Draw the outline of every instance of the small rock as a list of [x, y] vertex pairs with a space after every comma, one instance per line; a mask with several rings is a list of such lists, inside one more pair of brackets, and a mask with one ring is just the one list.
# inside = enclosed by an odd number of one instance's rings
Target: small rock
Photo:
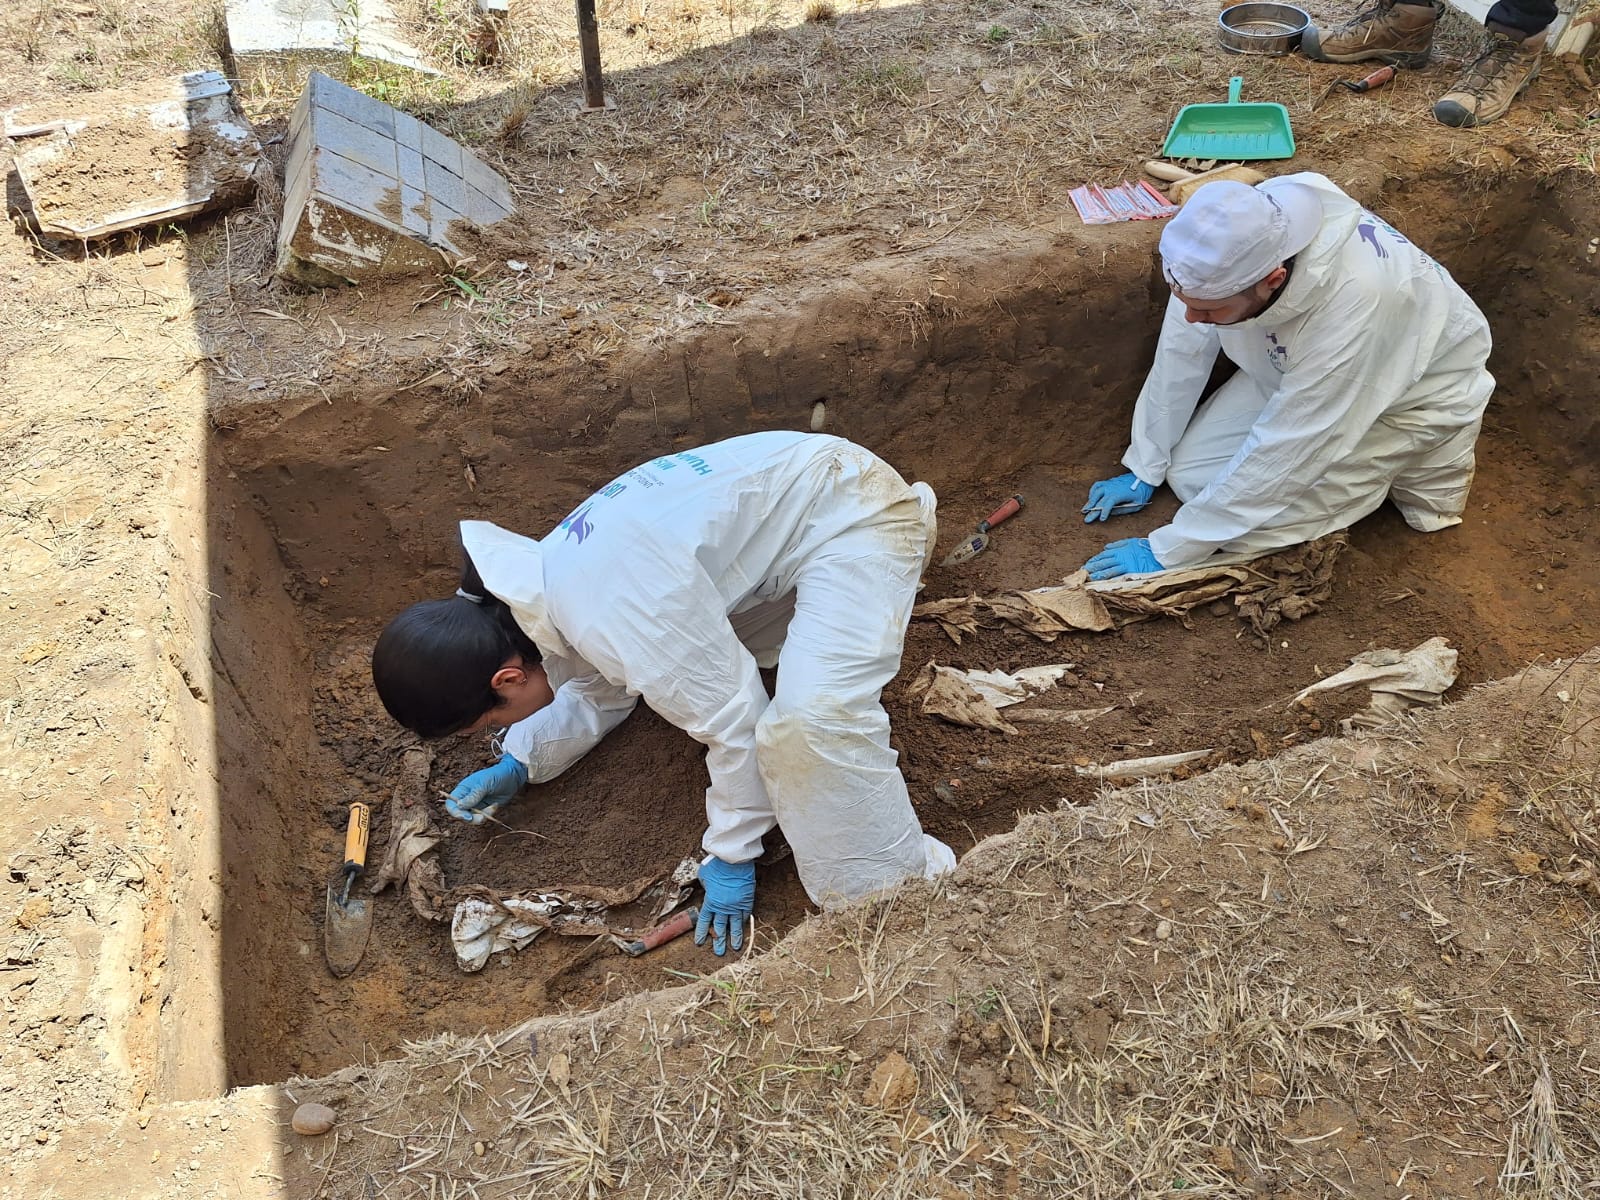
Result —
[[329, 1131], [335, 1123], [336, 1113], [331, 1107], [317, 1103], [307, 1103], [299, 1105], [292, 1116], [291, 1125], [296, 1133], [306, 1136], [319, 1136]]
[[1209, 610], [1211, 614], [1216, 617], [1224, 617], [1230, 614], [1232, 608], [1226, 601], [1218, 600], [1211, 604]]
[[483, 1141], [477, 1141], [473, 1143], [472, 1148], [474, 1155], [481, 1158], [485, 1156], [487, 1147]]
[[1159, 941], [1165, 941], [1171, 938], [1172, 930], [1172, 925], [1170, 920], [1163, 919], [1157, 922], [1155, 930], [1155, 938]]
[[906, 1058], [897, 1051], [891, 1051], [875, 1068], [865, 1090], [864, 1100], [867, 1104], [891, 1112], [899, 1111], [910, 1106], [918, 1090], [916, 1073]]

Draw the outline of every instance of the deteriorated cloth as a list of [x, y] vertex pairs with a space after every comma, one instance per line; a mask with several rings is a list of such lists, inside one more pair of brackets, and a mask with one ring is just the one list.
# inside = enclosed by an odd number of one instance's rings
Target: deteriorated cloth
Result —
[[1006, 591], [990, 597], [969, 596], [927, 602], [914, 608], [912, 617], [935, 620], [956, 643], [982, 628], [1017, 627], [1047, 642], [1073, 630], [1097, 632], [1151, 617], [1174, 617], [1187, 625], [1187, 614], [1195, 607], [1231, 597], [1236, 611], [1262, 637], [1284, 620], [1296, 621], [1317, 611], [1332, 592], [1335, 562], [1348, 545], [1348, 532], [1343, 531], [1244, 563], [1232, 562], [1164, 572], [1151, 576], [1092, 585], [1082, 569], [1059, 585], [1023, 591]]

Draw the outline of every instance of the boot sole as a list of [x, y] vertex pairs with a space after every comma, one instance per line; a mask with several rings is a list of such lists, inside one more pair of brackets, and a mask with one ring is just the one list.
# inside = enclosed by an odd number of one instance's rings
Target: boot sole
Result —
[[1302, 52], [1306, 57], [1319, 62], [1342, 64], [1370, 62], [1379, 62], [1403, 69], [1418, 69], [1427, 65], [1432, 51], [1414, 52], [1401, 52], [1368, 50], [1350, 54], [1329, 54], [1320, 52], [1320, 47], [1315, 49], [1309, 48], [1302, 42]]
[[1372, 48], [1345, 54], [1326, 53], [1322, 48], [1319, 31], [1313, 26], [1308, 28], [1302, 36], [1301, 51], [1304, 56], [1315, 61], [1344, 64], [1366, 62], [1381, 62], [1403, 69], [1416, 69], [1426, 65], [1431, 54], [1431, 48], [1420, 51], [1397, 51]]
[[1441, 123], [1454, 128], [1472, 128], [1492, 123], [1504, 116], [1538, 76], [1539, 72], [1537, 66], [1517, 89], [1503, 108], [1489, 116], [1482, 116], [1453, 101], [1440, 101], [1433, 106], [1434, 117]]

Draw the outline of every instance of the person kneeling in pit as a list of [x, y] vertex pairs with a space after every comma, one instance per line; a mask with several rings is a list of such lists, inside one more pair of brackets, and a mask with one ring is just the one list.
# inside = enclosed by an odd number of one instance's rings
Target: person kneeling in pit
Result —
[[[838, 437], [771, 431], [739, 437], [643, 463], [591, 496], [538, 542], [480, 520], [460, 524], [466, 564], [457, 597], [414, 604], [389, 623], [373, 649], [373, 681], [390, 716], [425, 739], [509, 725], [500, 762], [461, 781], [445, 807], [454, 816], [476, 824], [514, 798], [524, 783], [549, 781], [573, 764], [629, 714], [639, 699], [708, 748], [707, 831], [700, 874], [705, 894], [694, 941], [741, 950], [754, 903], [756, 860], [766, 831], [781, 826], [810, 899], [826, 908], [852, 902], [908, 877], [937, 875], [956, 865], [952, 849], [922, 831], [898, 765], [880, 692], [897, 672], [915, 592], [935, 539], [935, 497], [926, 484], [908, 485], [885, 461]], [[770, 700], [757, 668], [778, 666]]]
[[[1459, 524], [1473, 476], [1475, 443], [1494, 381], [1485, 366], [1492, 345], [1488, 324], [1476, 305], [1437, 262], [1322, 176], [1303, 172], [1252, 186], [1224, 180], [1201, 187], [1163, 230], [1159, 247], [1170, 292], [1153, 365], [1135, 405], [1126, 474], [1093, 484], [1083, 510], [1087, 523], [1143, 509], [1164, 481], [1183, 503], [1170, 523], [1144, 537], [1114, 541], [1086, 564], [1092, 580], [1199, 565], [1216, 552], [1246, 559], [1323, 536], [1353, 524], [1391, 498], [1410, 526], [1426, 533]], [[1219, 350], [1239, 369], [1201, 405]]]

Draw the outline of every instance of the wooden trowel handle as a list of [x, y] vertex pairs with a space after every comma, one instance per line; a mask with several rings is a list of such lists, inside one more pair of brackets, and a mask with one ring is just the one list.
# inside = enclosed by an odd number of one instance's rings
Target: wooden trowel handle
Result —
[[345, 874], [355, 874], [363, 871], [367, 850], [370, 819], [370, 808], [366, 803], [356, 802], [351, 805], [346, 834], [343, 870]]
[[1148, 174], [1155, 178], [1170, 182], [1180, 182], [1193, 178], [1195, 173], [1170, 163], [1157, 160], [1145, 162], [1143, 170]]
[[1008, 499], [978, 526], [979, 532], [987, 532], [1005, 521], [1018, 512], [1023, 506], [1024, 501], [1022, 495], [1018, 494]]

